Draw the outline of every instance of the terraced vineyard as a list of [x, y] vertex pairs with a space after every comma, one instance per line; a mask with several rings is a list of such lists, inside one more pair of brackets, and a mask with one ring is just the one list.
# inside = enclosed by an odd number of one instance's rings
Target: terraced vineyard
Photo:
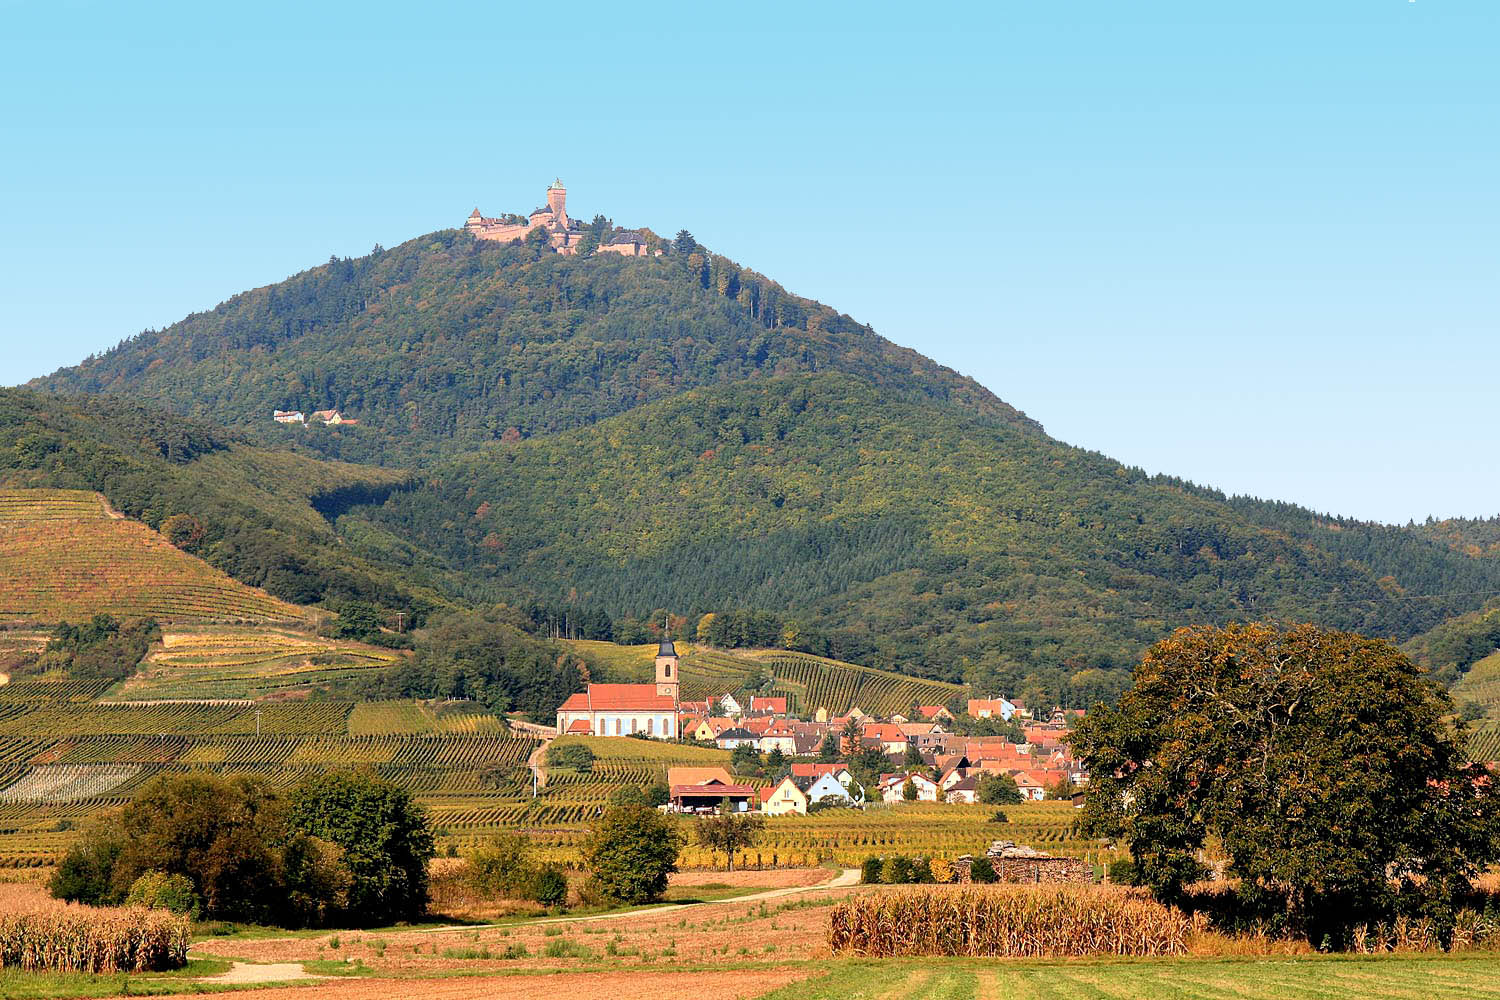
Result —
[[230, 626], [194, 626], [165, 629], [161, 646], [150, 653], [136, 675], [126, 680], [111, 696], [113, 700], [201, 700], [258, 698], [343, 680], [364, 671], [383, 669], [401, 660], [399, 652], [352, 641], [329, 639], [287, 628]]
[[124, 617], [149, 616], [165, 622], [251, 621], [305, 621], [308, 612], [234, 580], [200, 560], [181, 551], [144, 524], [112, 516], [99, 495], [85, 491], [49, 490], [0, 490], [0, 622], [54, 623], [64, 620], [81, 621], [101, 612]]
[[[765, 673], [773, 677], [772, 693], [787, 696], [793, 712], [810, 715], [821, 707], [838, 716], [857, 706], [867, 713], [885, 715], [909, 711], [915, 704], [944, 704], [967, 691], [963, 686], [871, 668], [832, 659], [781, 650], [740, 650], [729, 652], [677, 642], [681, 663], [682, 698], [696, 701], [715, 695], [741, 691], [749, 679]], [[593, 662], [603, 668], [611, 680], [642, 682], [651, 680], [656, 644], [622, 646], [596, 641], [579, 641], [572, 644]]]
[[805, 654], [776, 651], [757, 651], [751, 655], [766, 665], [779, 688], [793, 693], [801, 711], [809, 714], [824, 707], [832, 714], [841, 715], [857, 706], [864, 712], [883, 716], [908, 712], [917, 704], [944, 704], [965, 691], [963, 686], [870, 668]]

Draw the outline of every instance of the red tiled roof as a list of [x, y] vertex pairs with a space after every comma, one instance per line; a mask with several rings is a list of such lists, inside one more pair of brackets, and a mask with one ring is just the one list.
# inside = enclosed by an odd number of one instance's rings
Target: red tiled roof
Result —
[[845, 765], [836, 762], [830, 763], [817, 762], [813, 763], [792, 763], [790, 773], [794, 776], [815, 778], [827, 774], [837, 773], [846, 769]]
[[659, 695], [654, 684], [590, 684], [586, 692], [572, 694], [560, 707], [559, 711], [660, 711], [675, 712], [677, 705], [671, 695]]
[[751, 711], [767, 711], [777, 713], [785, 713], [787, 709], [787, 699], [783, 697], [777, 697], [769, 696], [765, 697], [751, 696]]
[[576, 719], [567, 728], [568, 733], [576, 733], [587, 734], [591, 733], [591, 726], [589, 721], [585, 719]]

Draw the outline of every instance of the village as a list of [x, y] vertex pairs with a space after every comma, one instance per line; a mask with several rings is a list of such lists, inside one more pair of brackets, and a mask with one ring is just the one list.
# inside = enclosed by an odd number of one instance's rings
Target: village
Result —
[[[791, 714], [786, 696], [726, 693], [696, 702], [680, 699], [680, 658], [671, 639], [661, 641], [654, 660], [654, 684], [592, 684], [571, 696], [558, 709], [555, 733], [575, 737], [609, 736], [697, 743], [732, 752], [731, 768], [673, 767], [668, 771], [666, 812], [758, 811], [767, 815], [805, 814], [827, 808], [915, 802], [963, 804], [1068, 798], [1080, 801], [1089, 775], [1073, 757], [1065, 738], [1083, 710], [1053, 709], [1039, 716], [1019, 701], [1005, 698], [967, 699], [959, 716], [946, 705], [914, 705], [911, 711], [878, 718], [854, 706], [836, 717], [820, 706], [806, 719]], [[733, 777], [730, 772], [759, 775], [770, 782]]]

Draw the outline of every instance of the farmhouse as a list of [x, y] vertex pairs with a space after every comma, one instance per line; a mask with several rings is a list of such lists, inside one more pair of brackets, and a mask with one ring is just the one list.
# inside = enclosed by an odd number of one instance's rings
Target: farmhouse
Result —
[[621, 736], [638, 734], [675, 740], [679, 732], [679, 692], [678, 657], [672, 640], [662, 640], [655, 661], [656, 680], [654, 684], [590, 684], [586, 691], [573, 694], [558, 708], [556, 730], [560, 733], [578, 733], [600, 736]]

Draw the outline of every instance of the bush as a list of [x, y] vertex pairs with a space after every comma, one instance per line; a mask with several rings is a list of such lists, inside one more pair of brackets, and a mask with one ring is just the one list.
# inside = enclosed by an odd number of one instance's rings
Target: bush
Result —
[[830, 944], [835, 954], [850, 953], [866, 956], [1070, 957], [1103, 954], [1134, 955], [1180, 955], [1186, 953], [1188, 939], [1207, 922], [1149, 900], [1093, 889], [1047, 889], [1028, 887], [966, 888], [955, 893], [916, 889], [895, 893], [853, 896], [835, 905], [830, 916]]
[[931, 884], [933, 880], [929, 859], [921, 856], [912, 860], [909, 876], [909, 882], [920, 884]]
[[181, 874], [169, 874], [158, 871], [151, 871], [140, 876], [132, 885], [126, 897], [127, 905], [138, 905], [153, 909], [164, 909], [175, 914], [182, 915], [195, 919], [199, 916], [201, 908], [199, 899], [191, 881]]
[[560, 907], [566, 903], [568, 891], [568, 882], [562, 871], [556, 867], [549, 865], [536, 872], [532, 887], [532, 897], [536, 902], [549, 907]]
[[955, 882], [957, 878], [957, 873], [951, 862], [941, 858], [931, 859], [930, 866], [931, 881], [938, 884], [946, 884]]
[[504, 832], [495, 836], [488, 844], [469, 855], [463, 881], [475, 892], [485, 896], [512, 897], [530, 893], [534, 873], [529, 859], [530, 847], [525, 837], [515, 832]]
[[1108, 877], [1110, 882], [1123, 885], [1137, 885], [1137, 869], [1134, 860], [1127, 858], [1111, 862], [1108, 866]]
[[573, 769], [583, 773], [591, 773], [595, 760], [595, 755], [587, 746], [580, 743], [555, 744], [547, 749], [546, 758], [547, 766]]
[[595, 891], [604, 898], [615, 902], [635, 904], [658, 900], [666, 890], [669, 875], [677, 869], [676, 862], [684, 840], [672, 820], [646, 805], [630, 805], [609, 809], [595, 826], [584, 846], [583, 855]]
[[881, 872], [881, 882], [885, 884], [903, 884], [911, 881], [911, 861], [902, 855], [893, 855], [884, 860]]
[[861, 868], [861, 883], [866, 884], [878, 884], [882, 882], [882, 860], [877, 856], [870, 856], [865, 859]]
[[971, 868], [971, 878], [974, 883], [998, 883], [998, 875], [994, 868], [993, 864], [987, 856], [981, 856], [973, 860]]

